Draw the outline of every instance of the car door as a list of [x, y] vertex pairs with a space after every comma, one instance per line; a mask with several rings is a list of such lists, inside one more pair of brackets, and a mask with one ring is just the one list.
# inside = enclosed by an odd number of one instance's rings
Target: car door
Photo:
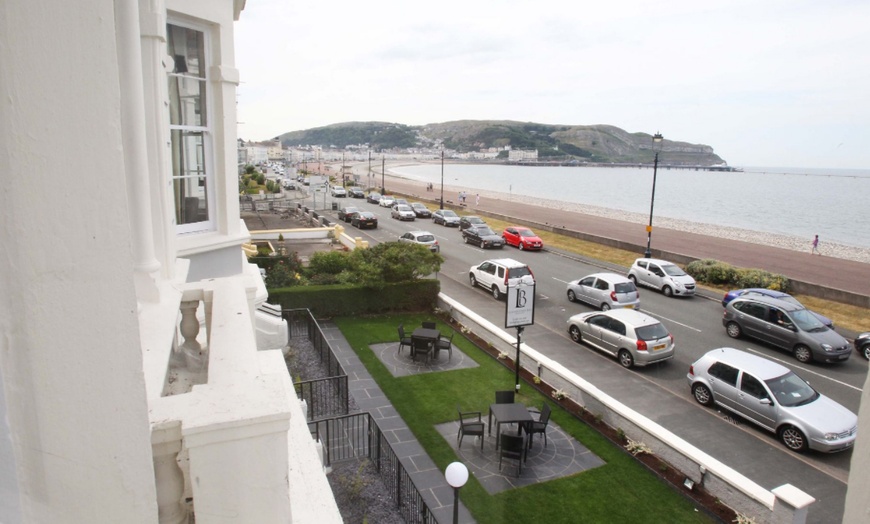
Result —
[[610, 303], [610, 283], [601, 278], [596, 278], [596, 279], [592, 286], [588, 288], [589, 302], [596, 307], [598, 307], [605, 302]]
[[778, 308], [771, 306], [769, 309], [769, 316], [766, 323], [766, 341], [779, 347], [785, 349], [791, 349], [791, 348], [796, 337], [794, 323], [786, 313]]
[[724, 407], [735, 412], [740, 412], [737, 406], [738, 393], [737, 384], [739, 376], [739, 369], [721, 362], [716, 362], [710, 366], [707, 372], [711, 389], [715, 400]]
[[588, 303], [592, 303], [591, 291], [596, 279], [593, 275], [580, 280], [574, 288], [575, 296], [581, 301]]
[[776, 431], [777, 407], [769, 391], [761, 381], [748, 373], [742, 372], [740, 378], [740, 383], [737, 398], [736, 409], [745, 417], [771, 431]]
[[610, 320], [608, 316], [599, 314], [588, 317], [582, 329], [583, 341], [599, 349], [603, 349], [601, 340], [602, 332], [609, 324]]
[[478, 267], [478, 271], [477, 278], [479, 285], [487, 289], [491, 289], [492, 284], [495, 279], [496, 265], [490, 262], [485, 262]]
[[746, 335], [762, 340], [766, 340], [768, 336], [766, 328], [767, 323], [765, 319], [768, 314], [768, 307], [751, 301], [739, 301], [734, 304], [733, 308], [737, 314], [736, 319], [741, 328]]
[[657, 264], [650, 262], [646, 273], [645, 280], [646, 284], [651, 287], [656, 289], [661, 290], [664, 284], [663, 280], [665, 276], [664, 270]]
[[633, 273], [638, 284], [643, 285], [647, 285], [648, 277], [648, 266], [649, 262], [645, 260], [639, 260], [635, 262], [635, 267]]
[[626, 326], [622, 321], [608, 316], [608, 323], [603, 326], [600, 334], [601, 342], [601, 349], [615, 356], [620, 348], [623, 347], [626, 331]]

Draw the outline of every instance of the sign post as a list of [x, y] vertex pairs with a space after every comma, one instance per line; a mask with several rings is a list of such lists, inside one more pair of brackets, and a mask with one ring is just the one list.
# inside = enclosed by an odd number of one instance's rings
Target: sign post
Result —
[[505, 328], [516, 327], [517, 333], [515, 368], [515, 391], [519, 393], [520, 387], [519, 379], [520, 361], [520, 351], [522, 340], [522, 335], [525, 326], [534, 324], [534, 311], [535, 283], [533, 279], [527, 276], [508, 283], [507, 292], [505, 324]]

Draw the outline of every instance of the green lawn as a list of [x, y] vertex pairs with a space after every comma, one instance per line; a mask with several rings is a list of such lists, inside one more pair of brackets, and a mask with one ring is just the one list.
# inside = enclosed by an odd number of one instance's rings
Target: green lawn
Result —
[[[491, 495], [471, 476], [460, 497], [479, 523], [525, 522], [559, 523], [566, 522], [672, 523], [713, 521], [625, 453], [589, 427], [556, 406], [551, 419], [603, 460], [606, 465], [577, 475]], [[396, 315], [372, 318], [336, 318], [336, 323], [373, 377], [396, 408], [427, 452], [442, 471], [458, 458], [446, 441], [435, 429], [435, 425], [455, 420], [457, 416], [456, 405], [460, 404], [465, 410], [479, 410], [486, 414], [497, 390], [513, 389], [514, 374], [476, 347], [458, 332], [453, 340], [454, 344], [478, 363], [480, 367], [395, 378], [391, 375], [368, 347], [372, 344], [397, 341], [397, 325], [419, 326], [423, 320], [432, 320], [432, 315]], [[541, 407], [544, 397], [525, 383], [516, 401]], [[439, 320], [438, 327], [443, 334], [449, 334], [452, 327]]]

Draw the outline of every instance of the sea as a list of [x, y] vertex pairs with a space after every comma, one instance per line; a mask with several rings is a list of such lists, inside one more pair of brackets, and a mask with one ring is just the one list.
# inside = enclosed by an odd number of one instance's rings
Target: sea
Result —
[[[659, 166], [656, 173], [653, 215], [690, 222], [724, 226], [807, 239], [808, 244], [817, 233], [822, 241], [870, 249], [870, 220], [863, 218], [866, 204], [870, 199], [870, 170], [744, 167], [742, 171], [728, 172], [676, 169]], [[653, 167], [607, 167], [519, 166], [446, 163], [444, 167], [444, 184], [501, 193], [587, 205], [649, 215], [653, 188]], [[441, 183], [442, 167], [437, 163], [390, 167], [391, 172], [410, 179], [432, 183], [437, 189]]]

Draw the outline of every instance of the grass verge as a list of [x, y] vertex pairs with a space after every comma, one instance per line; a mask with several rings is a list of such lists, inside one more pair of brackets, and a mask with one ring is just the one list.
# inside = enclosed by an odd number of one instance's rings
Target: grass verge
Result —
[[[709, 518], [658, 478], [591, 428], [555, 405], [551, 420], [606, 462], [604, 466], [572, 476], [491, 495], [471, 476], [460, 497], [479, 523], [526, 522], [610, 522], [633, 523], [659, 522], [680, 523], [712, 522]], [[416, 314], [361, 318], [336, 318], [335, 322], [369, 371], [428, 454], [442, 471], [458, 457], [436, 429], [436, 425], [456, 419], [457, 403], [467, 410], [479, 410], [486, 413], [496, 390], [513, 388], [513, 374], [480, 350], [460, 333], [453, 338], [454, 343], [480, 367], [394, 378], [368, 346], [397, 340], [396, 325], [414, 326], [431, 319], [431, 315]], [[516, 400], [527, 405], [541, 407], [545, 397], [526, 384]], [[446, 335], [452, 327], [438, 320], [438, 329]]]

